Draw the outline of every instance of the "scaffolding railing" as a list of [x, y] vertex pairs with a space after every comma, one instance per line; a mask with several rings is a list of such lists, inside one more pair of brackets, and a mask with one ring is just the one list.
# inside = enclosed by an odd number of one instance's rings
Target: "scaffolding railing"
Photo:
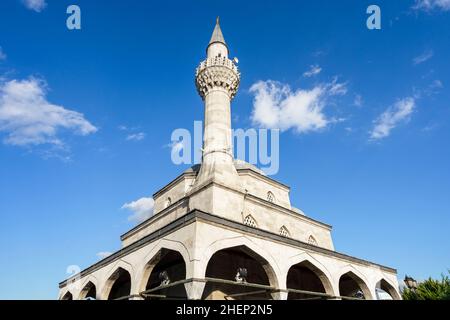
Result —
[[125, 296], [115, 299], [116, 300], [145, 299], [159, 298], [160, 299], [187, 299], [189, 298], [182, 297], [168, 296], [164, 294], [155, 293], [162, 290], [193, 282], [200, 282], [222, 284], [255, 289], [256, 290], [245, 292], [225, 295], [225, 299], [230, 298], [237, 298], [254, 295], [280, 293], [280, 292], [285, 293], [302, 294], [311, 297], [309, 298], [296, 299], [299, 300], [316, 300], [320, 299], [335, 300], [365, 300], [362, 298], [336, 295], [332, 295], [327, 293], [312, 291], [289, 288], [285, 289], [276, 288], [272, 286], [254, 283], [244, 282], [239, 282], [231, 280], [218, 278], [204, 277], [206, 278], [191, 278], [177, 281], [167, 284], [163, 284], [153, 288], [148, 289], [136, 294]]

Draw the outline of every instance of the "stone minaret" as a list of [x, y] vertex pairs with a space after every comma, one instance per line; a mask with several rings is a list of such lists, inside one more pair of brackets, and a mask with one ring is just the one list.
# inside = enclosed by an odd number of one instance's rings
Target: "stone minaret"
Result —
[[203, 100], [205, 106], [204, 135], [202, 157], [202, 164], [194, 188], [196, 189], [212, 181], [231, 186], [238, 186], [238, 175], [233, 162], [233, 157], [231, 127], [231, 101], [236, 94], [239, 86], [240, 78], [240, 74], [234, 61], [228, 58], [229, 51], [224, 39], [219, 23], [219, 18], [217, 18], [216, 24], [206, 52], [207, 56], [206, 60], [201, 62], [196, 71], [196, 86], [199, 94]]

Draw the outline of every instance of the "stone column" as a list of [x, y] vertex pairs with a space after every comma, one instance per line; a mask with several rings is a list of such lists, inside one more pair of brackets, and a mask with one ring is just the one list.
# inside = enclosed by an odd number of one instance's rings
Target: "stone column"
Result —
[[206, 282], [203, 281], [193, 280], [194, 281], [184, 284], [187, 294], [188, 299], [191, 300], [200, 300], [202, 297], [206, 283]]
[[272, 298], [275, 300], [287, 300], [288, 296], [288, 292], [280, 291], [275, 292], [271, 293]]
[[196, 249], [191, 252], [193, 258], [190, 262], [186, 263], [186, 279], [193, 279], [189, 282], [184, 284], [186, 291], [188, 299], [193, 300], [200, 300], [202, 297], [206, 283], [206, 282], [200, 280], [204, 279], [206, 267], [205, 265], [197, 255]]

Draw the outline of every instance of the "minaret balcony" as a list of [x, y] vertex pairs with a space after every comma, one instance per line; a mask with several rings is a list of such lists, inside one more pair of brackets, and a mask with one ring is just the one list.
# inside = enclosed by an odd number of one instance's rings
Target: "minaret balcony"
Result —
[[234, 62], [226, 57], [222, 57], [216, 56], [217, 57], [208, 58], [200, 63], [200, 64], [197, 68], [196, 72], [196, 76], [204, 69], [208, 67], [215, 66], [222, 66], [227, 67], [231, 69], [235, 72], [239, 74], [240, 74], [238, 68]]
[[216, 87], [220, 87], [227, 90], [231, 100], [236, 95], [240, 81], [240, 73], [237, 67], [233, 61], [225, 57], [216, 56], [212, 58], [208, 58], [200, 63], [196, 70], [196, 84], [199, 95], [204, 99], [204, 98], [210, 90]]

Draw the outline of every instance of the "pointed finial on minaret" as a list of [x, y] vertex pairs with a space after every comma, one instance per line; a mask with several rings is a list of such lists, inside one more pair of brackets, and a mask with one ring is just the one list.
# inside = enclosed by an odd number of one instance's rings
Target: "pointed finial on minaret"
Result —
[[210, 45], [213, 43], [222, 43], [226, 45], [220, 26], [220, 20], [219, 15], [216, 19], [216, 24], [211, 38], [209, 44]]

